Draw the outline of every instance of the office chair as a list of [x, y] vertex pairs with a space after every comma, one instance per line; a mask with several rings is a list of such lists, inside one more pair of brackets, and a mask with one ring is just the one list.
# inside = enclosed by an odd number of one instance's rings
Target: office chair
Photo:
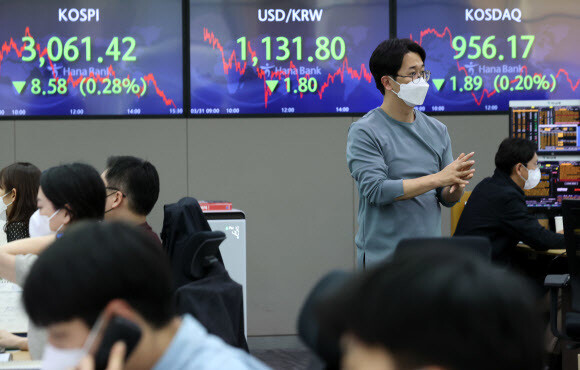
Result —
[[465, 191], [462, 196], [460, 200], [450, 209], [451, 214], [450, 217], [450, 226], [451, 230], [450, 234], [453, 236], [457, 227], [459, 220], [467, 202], [472, 192], [473, 191]]
[[219, 257], [219, 246], [227, 238], [223, 232], [204, 231], [196, 233], [190, 240], [189, 248], [185, 249], [182, 258], [180, 275], [190, 281], [179, 287], [175, 294], [176, 307], [179, 314], [190, 314], [203, 324], [209, 333], [216, 335], [232, 346], [248, 351], [244, 327], [243, 294], [243, 287], [231, 279]]
[[[164, 217], [161, 235], [164, 249], [169, 257], [171, 265], [174, 288], [175, 290], [184, 285], [192, 281], [190, 267], [184, 268], [183, 263], [184, 260], [191, 262], [194, 252], [198, 248], [200, 241], [194, 239], [199, 232], [211, 232], [211, 229], [196, 199], [191, 197], [184, 197], [176, 203], [164, 205]], [[217, 257], [220, 262], [223, 262], [221, 255], [218, 250]]]
[[445, 237], [413, 238], [409, 238], [401, 240], [398, 245], [395, 254], [400, 253], [409, 248], [427, 246], [435, 249], [443, 247], [451, 247], [456, 248], [459, 250], [478, 255], [487, 260], [491, 261], [491, 254], [492, 246], [488, 239], [484, 237], [474, 236], [457, 236], [455, 237]]

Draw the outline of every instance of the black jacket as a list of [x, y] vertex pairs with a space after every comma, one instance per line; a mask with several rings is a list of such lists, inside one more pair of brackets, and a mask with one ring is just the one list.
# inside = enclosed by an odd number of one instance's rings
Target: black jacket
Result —
[[209, 332], [223, 339], [226, 343], [248, 351], [244, 327], [243, 294], [242, 286], [232, 280], [224, 267], [222, 258], [219, 251], [217, 257], [219, 262], [214, 263], [207, 275], [200, 279], [193, 278], [183, 266], [191, 266], [192, 248], [199, 247], [194, 242], [194, 235], [201, 231], [212, 231], [196, 199], [189, 197], [181, 199], [178, 203], [165, 205], [164, 210], [164, 220], [162, 234], [163, 246], [169, 257], [171, 265], [175, 292], [174, 297], [178, 314], [191, 313]]
[[493, 176], [484, 179], [476, 186], [468, 200], [458, 223], [455, 234], [456, 236], [464, 235], [483, 236], [488, 238], [492, 245], [492, 260], [502, 264], [511, 264], [510, 253], [520, 240], [536, 250], [559, 249], [565, 249], [564, 236], [550, 231], [541, 226], [535, 217], [530, 214], [526, 206], [524, 192], [509, 176], [496, 169]]

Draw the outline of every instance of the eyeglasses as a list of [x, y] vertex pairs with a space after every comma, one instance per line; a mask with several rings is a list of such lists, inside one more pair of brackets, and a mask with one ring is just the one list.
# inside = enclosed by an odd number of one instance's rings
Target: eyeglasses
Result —
[[109, 190], [115, 191], [112, 193], [107, 195], [107, 197], [111, 196], [112, 195], [116, 192], [120, 192], [124, 198], [125, 197], [127, 196], [119, 189], [114, 187], [107, 187], [104, 189]]
[[413, 83], [418, 83], [420, 78], [424, 78], [426, 80], [424, 81], [429, 81], [431, 73], [430, 71], [426, 70], [425, 71], [419, 72], [413, 72], [409, 75], [408, 76], [396, 75], [396, 77], [407, 77], [412, 78]]

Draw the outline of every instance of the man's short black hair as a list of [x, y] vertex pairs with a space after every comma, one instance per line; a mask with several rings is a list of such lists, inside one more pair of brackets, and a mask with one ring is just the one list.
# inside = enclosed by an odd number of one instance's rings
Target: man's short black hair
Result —
[[425, 62], [426, 56], [425, 50], [417, 43], [409, 39], [401, 39], [393, 38], [381, 42], [372, 53], [369, 63], [369, 68], [374, 78], [377, 89], [384, 95], [385, 90], [380, 78], [386, 75], [395, 78], [402, 65], [404, 56], [410, 52], [414, 52], [420, 55], [423, 62]]
[[417, 247], [396, 255], [393, 260], [363, 274], [346, 284], [339, 292], [319, 306], [318, 314], [321, 325], [321, 333], [330, 333], [330, 338], [340, 338], [341, 334], [349, 333], [368, 345], [380, 346], [392, 355], [398, 370], [416, 369], [431, 365], [439, 366], [446, 369], [495, 370], [511, 370], [515, 369], [538, 370], [542, 368], [542, 320], [534, 305], [534, 294], [526, 282], [509, 271], [495, 267], [475, 254], [453, 249]]
[[167, 324], [173, 316], [172, 303], [172, 289], [169, 262], [163, 251], [151, 238], [138, 228], [121, 223], [95, 222], [82, 222], [69, 229], [39, 256], [24, 284], [23, 301], [29, 317], [35, 324], [42, 327], [76, 318], [82, 319], [89, 327], [93, 325], [101, 312], [112, 299], [123, 299], [153, 327], [160, 328]]
[[132, 156], [112, 156], [107, 159], [106, 179], [108, 187], [115, 188], [121, 191], [127, 196], [129, 209], [137, 214], [145, 216], [150, 213], [158, 199], [159, 193], [159, 177], [156, 168], [148, 161]]
[[521, 163], [525, 166], [534, 156], [537, 150], [537, 146], [529, 140], [521, 138], [506, 138], [501, 143], [495, 157], [495, 164], [497, 169], [508, 175], [511, 175], [513, 167], [519, 163]]
[[95, 168], [87, 164], [81, 163], [71, 163], [57, 166], [47, 169], [41, 174], [40, 181], [40, 186], [44, 194], [56, 209], [66, 209], [69, 213], [71, 217], [71, 223], [79, 220], [88, 219], [103, 219], [106, 199], [106, 193], [104, 184], [99, 174]]

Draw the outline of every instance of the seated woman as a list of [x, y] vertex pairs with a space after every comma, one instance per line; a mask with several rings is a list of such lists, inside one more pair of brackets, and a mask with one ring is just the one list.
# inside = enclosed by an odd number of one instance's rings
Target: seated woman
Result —
[[6, 223], [4, 228], [8, 242], [29, 237], [29, 220], [32, 215], [37, 209], [36, 202], [39, 186], [41, 171], [35, 166], [30, 163], [22, 162], [18, 162], [5, 167], [0, 172], [0, 198], [3, 200], [0, 203], [0, 218], [5, 211]]
[[[29, 219], [36, 210], [37, 197], [41, 172], [38, 168], [30, 163], [22, 162], [18, 162], [5, 167], [0, 172], [0, 214], [0, 218], [6, 222], [3, 228], [6, 238], [2, 243], [8, 242], [29, 237]], [[28, 350], [28, 342], [26, 338], [21, 337], [14, 335], [7, 331], [2, 329], [0, 332], [0, 346], [24, 350]]]
[[[79, 163], [73, 163], [53, 167], [43, 172], [40, 178], [37, 201], [40, 226], [55, 233], [51, 235], [17, 240], [0, 247], [0, 277], [11, 281], [22, 286], [30, 269], [40, 253], [59, 237], [69, 225], [81, 220], [102, 220], [104, 215], [106, 191], [99, 173], [90, 165]], [[46, 338], [32, 326], [29, 329], [29, 343], [32, 359], [40, 359]]]

